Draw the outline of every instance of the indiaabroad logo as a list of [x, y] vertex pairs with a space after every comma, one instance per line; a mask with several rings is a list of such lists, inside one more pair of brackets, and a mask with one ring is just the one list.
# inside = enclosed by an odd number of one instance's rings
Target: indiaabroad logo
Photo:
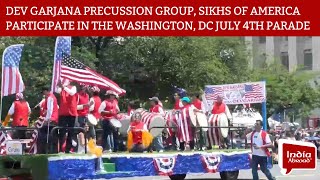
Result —
[[294, 169], [305, 170], [315, 170], [317, 165], [317, 149], [315, 145], [313, 143], [307, 142], [294, 141], [290, 140], [280, 139], [279, 142], [279, 157], [279, 165], [281, 169], [281, 173], [284, 175], [289, 175]]

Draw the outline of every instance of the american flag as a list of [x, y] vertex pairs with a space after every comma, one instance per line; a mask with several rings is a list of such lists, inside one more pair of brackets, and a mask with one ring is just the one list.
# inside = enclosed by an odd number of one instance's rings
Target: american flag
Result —
[[220, 95], [222, 95], [223, 91], [222, 87], [206, 87], [205, 90], [205, 99], [208, 100], [214, 100]]
[[2, 78], [2, 96], [7, 96], [13, 94], [19, 93], [24, 91], [25, 88], [23, 80], [19, 70], [19, 65], [21, 58], [22, 52], [24, 45], [22, 44], [16, 44], [18, 45], [14, 45], [7, 47], [4, 51], [3, 55]]
[[66, 54], [71, 55], [71, 37], [67, 36], [59, 36], [58, 38], [57, 36], [55, 47], [54, 62], [53, 71], [52, 84], [51, 88], [52, 92], [54, 92], [56, 88], [57, 84], [61, 79], [61, 62], [63, 58], [63, 54]]
[[66, 54], [63, 54], [63, 58], [61, 66], [61, 78], [66, 79], [93, 86], [97, 86], [104, 89], [111, 90], [115, 92], [119, 95], [123, 95], [127, 92], [125, 90], [120, 88], [116, 83], [94, 71], [82, 63]]
[[264, 96], [263, 91], [263, 87], [259, 84], [252, 84], [248, 85], [246, 83], [244, 88], [245, 90], [245, 98], [263, 98]]

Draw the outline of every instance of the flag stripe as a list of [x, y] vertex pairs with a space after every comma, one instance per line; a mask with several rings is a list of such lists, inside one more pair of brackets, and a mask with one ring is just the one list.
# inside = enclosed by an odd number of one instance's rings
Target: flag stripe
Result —
[[24, 45], [22, 44], [16, 44], [18, 45], [13, 45], [6, 48], [3, 53], [2, 62], [2, 84], [1, 89], [2, 87], [2, 93], [1, 91], [2, 96], [7, 96], [9, 95], [18, 93], [23, 92], [24, 88], [24, 85], [22, 77], [19, 70], [19, 66], [21, 59], [22, 52]]
[[[113, 89], [118, 93], [120, 94], [124, 92], [123, 89], [119, 88], [114, 82], [109, 81], [102, 77], [95, 74], [90, 69], [86, 70], [77, 69], [66, 67], [68, 66], [62, 66], [61, 69], [62, 72], [61, 77], [62, 77], [78, 81], [89, 82], [90, 84], [91, 80], [93, 83], [96, 83], [102, 86], [108, 85], [109, 87]], [[67, 76], [69, 77], [66, 77]]]
[[96, 85], [103, 88], [112, 90], [116, 92], [117, 94], [121, 95], [125, 93], [126, 91], [119, 87], [116, 83], [92, 70], [80, 62], [73, 58], [65, 54], [64, 53], [61, 68], [61, 78], [76, 81], [76, 82], [85, 84], [90, 85]]

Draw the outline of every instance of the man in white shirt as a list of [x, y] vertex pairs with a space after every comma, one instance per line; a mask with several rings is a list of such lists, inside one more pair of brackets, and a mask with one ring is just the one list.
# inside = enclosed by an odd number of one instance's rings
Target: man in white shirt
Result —
[[[57, 86], [56, 93], [60, 94], [59, 115], [58, 126], [61, 127], [66, 127], [71, 128], [75, 127], [76, 117], [78, 116], [77, 107], [77, 101], [78, 99], [76, 93], [77, 93], [77, 89], [75, 85], [77, 83], [73, 82], [65, 81], [63, 85], [60, 81]], [[59, 147], [63, 147], [64, 142], [64, 138], [68, 131], [68, 133], [66, 143], [65, 153], [69, 153], [72, 147], [73, 147], [72, 140], [76, 141], [76, 137], [75, 134], [74, 129], [60, 129], [59, 132], [59, 143], [60, 143]], [[60, 151], [62, 150], [61, 148]]]
[[[11, 124], [12, 127], [16, 127], [20, 128], [24, 127], [28, 127], [29, 123], [29, 116], [31, 112], [31, 110], [29, 104], [25, 99], [22, 93], [17, 93], [16, 95], [16, 99], [12, 104], [7, 114], [11, 116], [13, 120]], [[26, 139], [26, 131], [21, 129], [22, 130], [16, 130], [13, 134], [13, 138], [16, 139]]]
[[252, 159], [252, 170], [253, 180], [259, 180], [258, 173], [258, 165], [260, 165], [260, 167], [261, 171], [265, 174], [268, 179], [269, 180], [274, 180], [274, 178], [267, 167], [268, 157], [270, 157], [270, 153], [267, 149], [272, 147], [272, 143], [269, 136], [266, 132], [262, 130], [262, 122], [261, 120], [257, 120], [255, 126], [255, 130], [250, 134], [249, 135], [251, 138]]

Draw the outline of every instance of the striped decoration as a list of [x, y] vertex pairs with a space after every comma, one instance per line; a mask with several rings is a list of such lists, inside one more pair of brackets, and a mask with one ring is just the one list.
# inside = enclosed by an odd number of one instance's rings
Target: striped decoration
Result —
[[32, 139], [30, 143], [30, 147], [29, 152], [31, 154], [37, 154], [37, 145], [38, 133], [38, 129], [42, 128], [45, 121], [40, 119], [38, 119], [35, 123], [35, 128], [38, 128], [34, 130], [32, 134]]
[[0, 131], [0, 155], [6, 155], [6, 141], [8, 140], [12, 140], [11, 136], [4, 131]]

